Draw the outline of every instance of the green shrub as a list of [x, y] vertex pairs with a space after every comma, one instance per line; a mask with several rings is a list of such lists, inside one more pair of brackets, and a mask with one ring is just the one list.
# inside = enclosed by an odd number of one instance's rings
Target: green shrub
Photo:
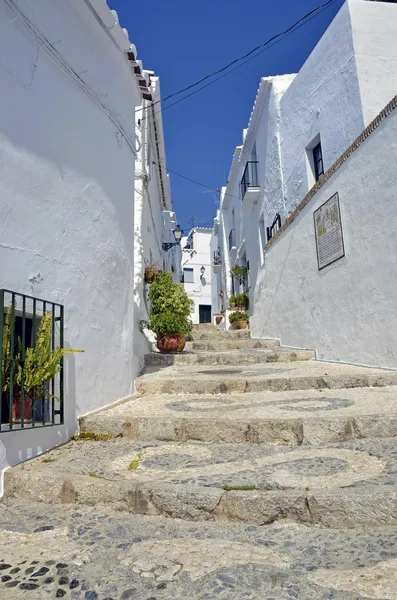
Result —
[[247, 313], [239, 311], [235, 311], [229, 315], [229, 320], [230, 324], [234, 324], [248, 321], [248, 317]]
[[189, 299], [181, 284], [173, 283], [171, 273], [162, 272], [158, 274], [153, 282], [149, 293], [149, 297], [151, 301], [151, 313], [149, 321], [149, 328], [157, 335], [168, 335], [176, 333], [186, 336], [190, 334], [192, 329], [192, 325], [189, 319], [194, 302]]
[[178, 333], [184, 336], [190, 335], [192, 330], [192, 325], [186, 317], [169, 312], [152, 315], [149, 322], [151, 330], [157, 335], [170, 335], [176, 333]]

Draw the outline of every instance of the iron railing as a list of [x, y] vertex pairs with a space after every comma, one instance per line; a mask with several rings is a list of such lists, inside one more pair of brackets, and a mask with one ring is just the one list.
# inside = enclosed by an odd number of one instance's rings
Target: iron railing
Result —
[[241, 186], [241, 196], [243, 200], [245, 195], [248, 188], [252, 188], [259, 187], [258, 174], [258, 161], [247, 161], [246, 165], [242, 179], [240, 184]]
[[234, 247], [236, 246], [235, 233], [235, 229], [231, 229], [229, 235], [229, 251]]
[[272, 238], [273, 234], [277, 232], [281, 227], [281, 217], [279, 213], [277, 213], [271, 226], [266, 228], [267, 230], [267, 241], [268, 241]]
[[[17, 430], [51, 426], [64, 424], [64, 387], [63, 358], [59, 362], [59, 371], [51, 378], [39, 378], [39, 371], [44, 362], [53, 356], [53, 351], [64, 346], [64, 307], [59, 304], [12, 291], [1, 289], [0, 294], [0, 388], [1, 392], [0, 411], [0, 433]], [[47, 330], [48, 335], [39, 342], [38, 335], [43, 317], [48, 314], [52, 326]]]

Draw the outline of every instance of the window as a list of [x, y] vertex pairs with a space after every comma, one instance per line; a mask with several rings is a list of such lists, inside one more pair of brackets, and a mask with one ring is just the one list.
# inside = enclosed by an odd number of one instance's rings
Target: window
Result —
[[320, 176], [324, 174], [323, 159], [322, 152], [321, 143], [318, 143], [313, 149], [314, 172], [316, 181], [318, 181], [320, 177]]
[[183, 271], [184, 283], [194, 283], [194, 272], [193, 268], [184, 268]]

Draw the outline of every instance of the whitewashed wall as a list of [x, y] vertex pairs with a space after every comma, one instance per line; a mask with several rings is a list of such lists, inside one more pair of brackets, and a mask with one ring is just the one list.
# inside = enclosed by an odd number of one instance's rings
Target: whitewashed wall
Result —
[[171, 201], [168, 175], [166, 169], [164, 140], [161, 113], [160, 79], [151, 73], [151, 90], [153, 102], [157, 104], [154, 110], [149, 101], [143, 101], [141, 109], [136, 111], [136, 130], [139, 141], [139, 149], [137, 155], [135, 177], [135, 190], [134, 273], [135, 331], [134, 345], [136, 362], [141, 369], [144, 364], [144, 355], [150, 351], [150, 344], [155, 339], [152, 333], [140, 326], [143, 321], [149, 321], [148, 287], [144, 285], [144, 271], [146, 266], [154, 264], [167, 271], [174, 271], [174, 275], [179, 281], [180, 257], [176, 255], [176, 247], [164, 253], [162, 246], [163, 241], [169, 241], [170, 236], [174, 237], [171, 230], [176, 227], [176, 216], [171, 210]]
[[[397, 183], [397, 170], [388, 166], [397, 163], [397, 111], [395, 110], [362, 144], [320, 189], [291, 225], [275, 240], [266, 253], [265, 264], [258, 282], [253, 316], [250, 322], [255, 337], [279, 337], [284, 345], [317, 349], [319, 358], [385, 367], [397, 368], [397, 331], [396, 308], [397, 284], [397, 217], [395, 207]], [[313, 217], [313, 212], [336, 192], [339, 193], [346, 256], [323, 270], [318, 271]]]
[[[228, 296], [232, 293], [230, 268], [244, 258], [249, 262], [250, 312], [255, 301], [255, 288], [264, 268], [264, 243], [266, 239], [266, 228], [271, 225], [278, 212], [283, 221], [315, 183], [312, 167], [310, 163], [311, 149], [317, 139], [321, 139], [325, 170], [329, 168], [365, 127], [391, 99], [395, 92], [394, 85], [397, 75], [397, 46], [394, 41], [397, 28], [397, 5], [363, 0], [347, 0], [297, 75], [288, 75], [262, 78], [247, 130], [243, 132], [242, 145], [236, 147], [227, 185], [223, 190], [220, 211], [220, 229], [223, 246], [224, 262], [223, 278]], [[240, 184], [247, 161], [252, 160], [255, 146], [258, 163], [259, 190], [255, 202], [243, 201]], [[229, 251], [228, 237], [231, 228], [235, 228], [236, 245]]]
[[[212, 306], [212, 265], [211, 244], [212, 230], [204, 228], [196, 228], [193, 230], [194, 242], [194, 246], [193, 251], [184, 250], [187, 238], [182, 238], [181, 246], [182, 248], [182, 273], [184, 268], [192, 268], [194, 273], [194, 283], [184, 283], [184, 288], [189, 297], [194, 300], [194, 310], [191, 314], [192, 323], [199, 323], [199, 305]], [[204, 277], [202, 279], [200, 270], [203, 265], [205, 269]]]
[[117, 128], [106, 112], [59, 67], [30, 36], [16, 15], [4, 2], [0, 2], [0, 53], [4, 66], [0, 72], [0, 286], [65, 304], [65, 344], [70, 347], [84, 349], [85, 353], [67, 357], [65, 384], [66, 426], [29, 432], [1, 434], [0, 446], [5, 445], [9, 465], [24, 460], [68, 439], [75, 431], [76, 417], [109, 404], [131, 394], [138, 365], [134, 361], [134, 314], [133, 291], [134, 256], [133, 237], [134, 227], [135, 107], [140, 101], [138, 86], [123, 52], [123, 45], [128, 48], [129, 42], [102, 0], [98, 5], [109, 31], [105, 32], [85, 2], [53, 0], [20, 0], [18, 4], [30, 21], [54, 43], [58, 51], [116, 117]]

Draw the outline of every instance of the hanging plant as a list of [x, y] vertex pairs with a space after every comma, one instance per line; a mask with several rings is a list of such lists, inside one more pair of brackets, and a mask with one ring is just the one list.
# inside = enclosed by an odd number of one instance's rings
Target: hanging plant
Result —
[[147, 284], [152, 284], [155, 279], [162, 271], [161, 267], [158, 263], [154, 263], [146, 266], [144, 272], [144, 282]]

